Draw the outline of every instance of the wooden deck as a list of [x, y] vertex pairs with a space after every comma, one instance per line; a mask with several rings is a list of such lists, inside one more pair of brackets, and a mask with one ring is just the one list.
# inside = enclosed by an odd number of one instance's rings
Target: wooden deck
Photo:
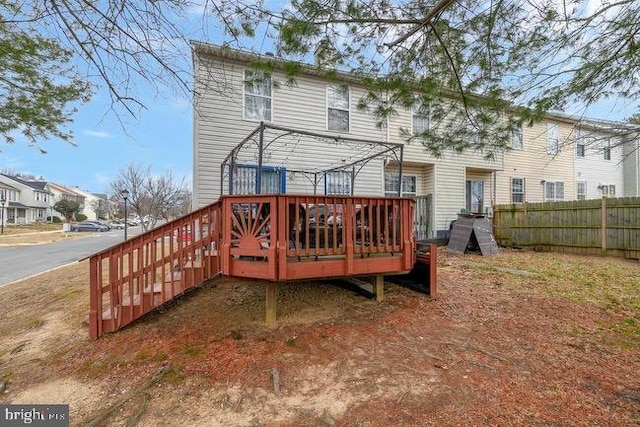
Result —
[[[249, 196], [223, 196], [217, 202], [90, 257], [90, 335], [92, 339], [121, 328], [157, 307], [219, 275], [235, 276], [268, 280], [274, 284], [280, 281], [302, 279], [374, 276], [374, 283], [380, 283], [382, 275], [410, 273], [416, 261], [415, 241], [413, 235], [414, 200], [405, 198], [274, 195], [253, 195]], [[276, 310], [268, 305], [275, 294], [275, 285], [267, 288], [267, 318], [272, 320]]]

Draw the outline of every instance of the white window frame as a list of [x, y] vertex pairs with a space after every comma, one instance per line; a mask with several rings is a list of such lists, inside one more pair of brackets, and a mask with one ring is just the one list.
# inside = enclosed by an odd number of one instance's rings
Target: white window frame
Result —
[[[272, 122], [273, 118], [273, 84], [271, 76], [261, 71], [245, 69], [243, 73], [244, 80], [243, 81], [243, 103], [242, 107], [243, 113], [243, 119], [245, 120], [257, 122]], [[268, 100], [268, 117], [257, 118], [255, 117], [248, 117], [247, 112], [247, 98], [249, 97]], [[269, 81], [269, 94], [265, 95], [258, 93], [252, 93], [248, 90], [252, 85], [251, 80], [255, 79], [255, 74], [261, 74], [263, 79]]]
[[603, 157], [605, 161], [610, 161], [611, 159], [611, 140], [607, 137], [603, 145]]
[[325, 172], [325, 195], [352, 195], [352, 183], [351, 172], [346, 171], [342, 170], [331, 171]]
[[[525, 199], [526, 189], [525, 184], [526, 186], [526, 179], [523, 177], [512, 177], [511, 180], [511, 203], [515, 204], [519, 204], [524, 203]], [[515, 190], [514, 181], [516, 180], [520, 180], [521, 182], [521, 192], [516, 192]], [[522, 201], [517, 201], [515, 200], [515, 196], [521, 196]]]
[[547, 154], [555, 155], [559, 153], [559, 145], [558, 128], [558, 124], [554, 123], [547, 123], [547, 137], [546, 150]]
[[[326, 128], [328, 131], [341, 132], [345, 132], [349, 133], [351, 130], [351, 115], [350, 88], [349, 86], [333, 85], [327, 85], [326, 90]], [[332, 129], [330, 125], [330, 110], [341, 111], [347, 113], [347, 129]], [[333, 92], [337, 95], [338, 93], [346, 91], [346, 96], [347, 108], [345, 109], [339, 106], [331, 105], [330, 98], [331, 100], [330, 93]]]
[[512, 149], [519, 150], [524, 150], [524, 136], [523, 127], [521, 123], [513, 128], [511, 132], [511, 145]]
[[576, 199], [579, 200], [586, 200], [587, 190], [587, 181], [577, 181], [576, 186]]
[[[417, 135], [421, 134], [430, 130], [430, 105], [419, 102], [412, 106], [411, 111], [411, 129], [413, 135]], [[417, 127], [417, 123], [424, 123], [426, 120], [426, 126], [424, 126], [419, 129]], [[416, 120], [420, 118], [420, 121]]]
[[[404, 174], [403, 172], [402, 179], [401, 197], [415, 197], [417, 194], [417, 181], [418, 183], [417, 175], [413, 174]], [[398, 197], [398, 190], [397, 185], [399, 182], [399, 174], [396, 172], [387, 171], [389, 172], [385, 172], [384, 183], [385, 197]], [[413, 187], [413, 191], [407, 191], [407, 185], [411, 185]], [[388, 179], [392, 176], [396, 178], [393, 182]]]
[[[586, 137], [582, 131], [579, 129], [577, 135], [576, 140], [576, 157], [579, 158], [584, 158], [586, 154]], [[579, 146], [580, 147], [582, 147], [582, 153], [580, 154]]]
[[[564, 181], [554, 180], [550, 179], [544, 181], [543, 195], [545, 201], [561, 201], [565, 200], [564, 193], [564, 187], [565, 189]], [[548, 196], [548, 187], [553, 184], [552, 196]], [[562, 190], [560, 195], [559, 186]]]

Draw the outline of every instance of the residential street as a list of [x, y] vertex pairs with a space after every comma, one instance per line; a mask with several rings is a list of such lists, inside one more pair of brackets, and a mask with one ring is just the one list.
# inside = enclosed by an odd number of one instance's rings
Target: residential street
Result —
[[[24, 245], [0, 247], [0, 286], [64, 265], [77, 261], [101, 250], [123, 241], [123, 230], [112, 230], [104, 233], [91, 233], [86, 238], [35, 245]], [[139, 234], [141, 227], [131, 227], [128, 231], [129, 237]]]

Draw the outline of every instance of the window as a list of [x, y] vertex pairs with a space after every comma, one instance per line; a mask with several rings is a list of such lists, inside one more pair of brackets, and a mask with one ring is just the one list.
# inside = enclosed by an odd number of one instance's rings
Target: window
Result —
[[576, 142], [576, 157], [585, 157], [585, 152], [586, 138], [583, 132], [579, 130], [577, 135]]
[[523, 129], [522, 124], [515, 124], [514, 127], [511, 132], [511, 138], [512, 148], [515, 149], [523, 149]]
[[468, 212], [475, 213], [483, 213], [484, 185], [484, 181], [475, 181], [468, 180], [466, 183], [466, 208]]
[[577, 200], [585, 200], [586, 198], [587, 186], [587, 182], [585, 181], [578, 181], [577, 184]]
[[615, 185], [600, 184], [598, 188], [601, 190], [603, 196], [615, 196], [616, 192], [615, 187]]
[[342, 86], [327, 86], [327, 130], [349, 132], [350, 126], [350, 115], [349, 88]]
[[604, 151], [604, 159], [607, 160], [611, 160], [611, 143], [610, 139], [606, 139], [604, 142], [603, 153]]
[[524, 178], [512, 178], [511, 183], [511, 203], [524, 203], [524, 197], [525, 191], [524, 182]]
[[547, 123], [547, 154], [558, 154], [559, 150], [558, 129], [558, 125], [553, 123]]
[[248, 120], [261, 121], [271, 122], [272, 118], [272, 92], [271, 77], [268, 75], [259, 71], [245, 70], [244, 93], [244, 118]]
[[331, 171], [325, 173], [325, 195], [352, 195], [352, 186], [351, 173], [344, 171]]
[[545, 191], [545, 201], [551, 201], [564, 200], [564, 182], [558, 181], [544, 181]]
[[[257, 194], [257, 165], [237, 165], [229, 176], [230, 184], [230, 194]], [[261, 194], [282, 194], [286, 193], [286, 169], [281, 167], [263, 166], [261, 178]]]
[[[385, 197], [397, 197], [399, 188], [399, 174], [392, 172], [387, 172], [385, 175]], [[415, 175], [402, 175], [402, 187], [401, 196], [405, 197], [409, 197], [416, 196], [417, 192], [416, 186], [417, 178]]]
[[421, 103], [412, 107], [412, 131], [414, 135], [421, 134], [428, 131], [430, 126], [430, 110], [429, 106]]

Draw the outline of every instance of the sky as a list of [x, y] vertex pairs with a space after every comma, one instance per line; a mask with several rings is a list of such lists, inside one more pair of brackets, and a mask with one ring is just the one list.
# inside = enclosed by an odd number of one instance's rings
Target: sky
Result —
[[[70, 187], [77, 187], [93, 193], [110, 193], [110, 184], [117, 176], [119, 171], [134, 163], [145, 167], [150, 166], [153, 173], [159, 175], [169, 171], [177, 180], [184, 179], [187, 186], [191, 188], [193, 171], [193, 113], [190, 101], [187, 97], [159, 96], [147, 91], [147, 96], [142, 95], [142, 101], [150, 108], [141, 111], [137, 118], [121, 114], [117, 116], [110, 112], [110, 99], [106, 91], [98, 91], [89, 103], [80, 106], [73, 123], [69, 127], [74, 135], [75, 146], [60, 140], [43, 141], [39, 146], [47, 152], [43, 155], [38, 148], [30, 147], [25, 139], [17, 135], [15, 144], [0, 144], [0, 169], [43, 177], [47, 180]], [[585, 116], [614, 120], [621, 120], [630, 115], [628, 106], [611, 101], [602, 103], [588, 110]], [[216, 33], [216, 28], [209, 28], [208, 40], [217, 43], [223, 42], [223, 35]], [[271, 50], [264, 46], [264, 40], [257, 40], [255, 46], [258, 51]], [[195, 27], [202, 11], [194, 11], [192, 18]], [[565, 111], [570, 114], [583, 114], [585, 111]], [[204, 40], [199, 35], [190, 38]]]

